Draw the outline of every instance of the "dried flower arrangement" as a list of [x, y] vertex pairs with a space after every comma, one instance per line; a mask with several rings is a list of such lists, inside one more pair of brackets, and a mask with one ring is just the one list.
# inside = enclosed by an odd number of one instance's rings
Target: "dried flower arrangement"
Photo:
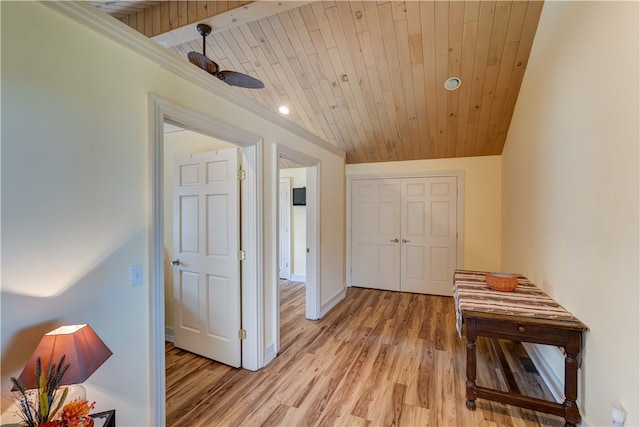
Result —
[[[27, 427], [89, 427], [93, 426], [93, 420], [89, 415], [90, 410], [94, 408], [95, 402], [89, 404], [87, 400], [73, 400], [64, 405], [69, 390], [66, 386], [60, 390], [60, 384], [65, 373], [70, 365], [65, 363], [65, 356], [63, 355], [58, 364], [51, 363], [47, 370], [46, 374], [42, 370], [40, 357], [36, 358], [35, 373], [39, 386], [35, 389], [26, 389], [25, 385], [18, 378], [10, 377], [17, 391], [16, 399], [23, 425]], [[54, 417], [62, 409], [60, 417]]]

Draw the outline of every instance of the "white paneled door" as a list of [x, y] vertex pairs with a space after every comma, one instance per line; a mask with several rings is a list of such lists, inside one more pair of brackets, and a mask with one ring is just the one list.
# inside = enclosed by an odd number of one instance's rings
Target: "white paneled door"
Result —
[[369, 180], [353, 180], [352, 185], [352, 285], [378, 289], [400, 291], [400, 222], [401, 209], [400, 202], [401, 181], [396, 179], [373, 179]]
[[174, 322], [175, 346], [234, 367], [241, 366], [241, 342], [238, 334], [241, 327], [239, 237], [239, 213], [238, 150], [236, 147], [207, 153], [200, 153], [176, 158], [174, 193]]
[[453, 176], [386, 179], [365, 179], [352, 181], [352, 256], [351, 285], [380, 289], [451, 296], [453, 271], [456, 267], [457, 245], [457, 177]]
[[279, 278], [289, 280], [291, 277], [291, 222], [291, 187], [290, 178], [286, 177], [279, 180], [279, 267]]
[[407, 292], [452, 296], [452, 283], [453, 273], [456, 267], [457, 219], [457, 177], [431, 177], [429, 178], [402, 179], [401, 206], [402, 215], [401, 226], [401, 290]]

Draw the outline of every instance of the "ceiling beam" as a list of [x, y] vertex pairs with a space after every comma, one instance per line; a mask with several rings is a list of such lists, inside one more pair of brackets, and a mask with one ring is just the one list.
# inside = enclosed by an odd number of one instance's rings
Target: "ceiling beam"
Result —
[[221, 12], [218, 5], [218, 13], [205, 19], [199, 19], [179, 28], [151, 37], [155, 41], [161, 45], [168, 48], [200, 38], [202, 36], [197, 32], [195, 23], [204, 23], [208, 25], [212, 28], [212, 34], [237, 27], [252, 22], [298, 7], [310, 2], [308, 1], [255, 1], [253, 2], [245, 2], [239, 7], [229, 10]]
[[167, 0], [151, 6], [146, 9], [118, 19], [137, 31], [151, 38], [165, 47], [170, 47], [199, 38], [195, 23], [205, 23], [212, 27], [212, 34], [221, 31], [254, 21], [304, 5], [310, 1], [199, 1]]
[[151, 6], [123, 17], [114, 15], [115, 17], [134, 29], [148, 37], [153, 37], [208, 18], [239, 8], [251, 3], [251, 1], [198, 1], [168, 0]]

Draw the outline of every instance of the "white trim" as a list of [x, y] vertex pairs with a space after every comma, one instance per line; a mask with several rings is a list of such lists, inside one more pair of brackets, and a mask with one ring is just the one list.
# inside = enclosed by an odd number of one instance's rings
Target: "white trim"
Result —
[[149, 151], [151, 167], [150, 168], [151, 176], [149, 180], [150, 208], [149, 206], [150, 242], [149, 270], [150, 274], [149, 283], [150, 305], [149, 309], [150, 319], [150, 335], [149, 339], [150, 349], [150, 409], [151, 425], [160, 426], [166, 425], [166, 385], [165, 350], [163, 339], [163, 331], [166, 326], [164, 308], [164, 236], [163, 225], [164, 221], [163, 190], [163, 163], [164, 141], [164, 113], [162, 107], [153, 96], [149, 96], [149, 104], [150, 118], [149, 122], [150, 132]]
[[151, 425], [162, 426], [166, 423], [165, 335], [164, 300], [164, 242], [163, 193], [164, 121], [239, 145], [243, 153], [243, 167], [246, 171], [246, 178], [242, 183], [242, 210], [241, 215], [242, 239], [241, 244], [249, 256], [242, 263], [242, 323], [248, 338], [242, 342], [242, 364], [245, 369], [257, 370], [264, 359], [263, 336], [263, 303], [262, 262], [263, 253], [262, 240], [262, 225], [260, 220], [263, 216], [262, 188], [259, 184], [262, 171], [261, 163], [262, 141], [260, 137], [179, 105], [151, 93], [149, 97], [150, 125], [150, 136], [149, 147], [151, 176], [149, 182], [151, 198], [150, 213], [150, 331]]
[[164, 68], [212, 93], [297, 135], [322, 148], [346, 159], [346, 153], [337, 147], [329, 143], [289, 120], [284, 118], [276, 112], [272, 111], [240, 92], [193, 65], [170, 50], [165, 48], [118, 20], [110, 16], [88, 2], [68, 1], [41, 1], [40, 3], [49, 7], [117, 43], [130, 49]]
[[277, 353], [275, 349], [276, 343], [272, 343], [272, 344], [268, 346], [265, 350], [265, 356], [264, 360], [265, 362], [264, 364], [265, 366], [275, 359], [277, 357]]
[[455, 171], [454, 173], [457, 178], [457, 230], [458, 236], [457, 243], [457, 252], [456, 256], [457, 260], [457, 268], [463, 268], [464, 264], [464, 222], [465, 216], [464, 214], [465, 210], [464, 206], [465, 194], [465, 179], [464, 171]]
[[294, 274], [292, 274], [289, 280], [296, 282], [301, 282], [305, 283], [306, 281], [306, 275]]
[[241, 193], [241, 217], [242, 229], [241, 244], [246, 253], [247, 257], [242, 263], [242, 328], [247, 331], [247, 337], [242, 344], [242, 365], [244, 369], [255, 371], [264, 366], [264, 296], [263, 267], [263, 230], [262, 226], [263, 212], [263, 194], [262, 187], [259, 183], [263, 175], [262, 164], [262, 139], [258, 137], [254, 146], [244, 148], [242, 161], [246, 176], [242, 182]]
[[319, 163], [313, 166], [308, 165], [306, 183], [307, 188], [306, 195], [307, 200], [306, 217], [306, 238], [307, 246], [305, 286], [306, 292], [306, 304], [305, 315], [307, 319], [313, 320], [317, 320], [322, 317], [321, 312], [321, 236], [320, 212], [321, 208], [320, 197], [321, 192], [320, 185], [320, 170]]
[[322, 305], [321, 312], [321, 317], [323, 317], [336, 306], [336, 305], [346, 298], [346, 288], [343, 288], [331, 298], [324, 304]]
[[532, 361], [544, 382], [547, 386], [552, 394], [557, 403], [563, 403], [565, 398], [564, 393], [564, 384], [562, 379], [558, 378], [545, 359], [536, 344], [526, 342], [522, 342], [522, 345]]
[[430, 171], [410, 173], [391, 173], [375, 174], [347, 175], [346, 202], [346, 274], [347, 286], [350, 287], [352, 282], [351, 236], [352, 222], [351, 213], [352, 182], [356, 180], [375, 179], [391, 179], [414, 178], [441, 177], [456, 177], [457, 187], [457, 227], [458, 237], [456, 247], [456, 268], [463, 268], [464, 264], [464, 171], [460, 170], [455, 170], [451, 171]]
[[[532, 361], [546, 386], [547, 386], [557, 403], [563, 403], [565, 398], [564, 395], [564, 383], [562, 379], [558, 377], [544, 357], [539, 349], [539, 345], [527, 342], [521, 342], [522, 345]], [[584, 408], [580, 408], [581, 420], [578, 427], [591, 427], [593, 424], [588, 420], [584, 414]]]

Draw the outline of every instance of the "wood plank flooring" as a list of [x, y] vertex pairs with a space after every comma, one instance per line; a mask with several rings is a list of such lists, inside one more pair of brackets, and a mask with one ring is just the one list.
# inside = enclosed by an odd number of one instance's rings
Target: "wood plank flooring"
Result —
[[[465, 338], [458, 339], [455, 329], [455, 316], [452, 298], [354, 288], [347, 288], [347, 298], [318, 322], [304, 319], [304, 284], [282, 281], [281, 286], [281, 353], [268, 366], [257, 372], [235, 369], [176, 348], [169, 342], [166, 347], [167, 426], [561, 426], [565, 422], [562, 418], [478, 399], [477, 411], [467, 411], [465, 404]], [[551, 399], [549, 392], [537, 373], [529, 373], [524, 366], [528, 360], [521, 344], [501, 341], [500, 345], [522, 391], [527, 395]], [[478, 339], [478, 384], [506, 389], [506, 385], [487, 340]]]

